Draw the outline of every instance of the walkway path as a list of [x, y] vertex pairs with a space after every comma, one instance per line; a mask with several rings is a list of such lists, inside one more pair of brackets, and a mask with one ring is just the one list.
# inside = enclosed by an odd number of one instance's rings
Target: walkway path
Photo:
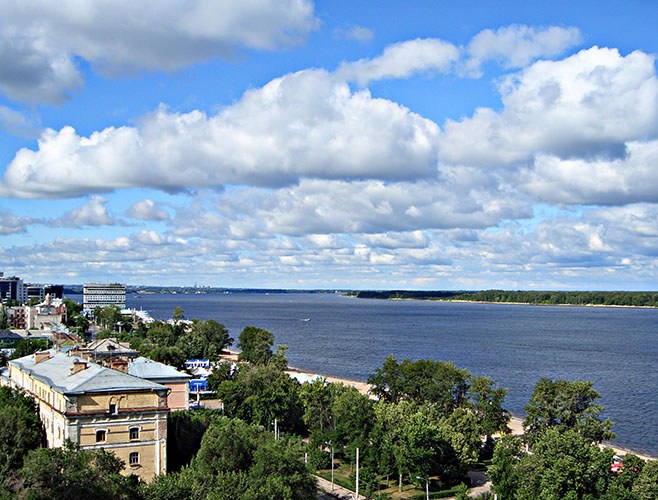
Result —
[[[355, 492], [349, 490], [338, 485], [334, 483], [332, 488], [331, 482], [325, 479], [318, 476], [315, 476], [318, 486], [318, 488], [331, 495], [336, 498], [343, 500], [355, 500]], [[359, 500], [365, 500], [365, 497], [363, 495], [359, 495]]]

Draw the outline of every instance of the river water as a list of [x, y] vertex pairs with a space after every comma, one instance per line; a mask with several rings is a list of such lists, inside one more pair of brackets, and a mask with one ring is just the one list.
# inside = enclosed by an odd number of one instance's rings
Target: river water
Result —
[[179, 294], [129, 295], [128, 307], [142, 308], [158, 319], [170, 318], [174, 307], [181, 306], [187, 319], [214, 319], [224, 324], [236, 340], [244, 326], [255, 326], [273, 331], [277, 344], [288, 344], [288, 360], [291, 365], [306, 371], [363, 381], [392, 353], [398, 360], [427, 358], [450, 361], [478, 376], [488, 376], [507, 389], [506, 408], [520, 417], [539, 377], [590, 380], [602, 395], [600, 402], [606, 409], [605, 415], [615, 421], [616, 445], [658, 457], [658, 381], [656, 365], [658, 358], [658, 309], [540, 306], [443, 302], [370, 300], [349, 298], [330, 293], [230, 293], [225, 294]]

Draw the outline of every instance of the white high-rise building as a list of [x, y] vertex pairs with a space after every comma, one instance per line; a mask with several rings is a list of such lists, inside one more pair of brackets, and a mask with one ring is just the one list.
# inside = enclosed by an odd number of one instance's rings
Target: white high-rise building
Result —
[[123, 309], [126, 307], [126, 285], [117, 283], [108, 284], [88, 283], [83, 285], [83, 309], [85, 313], [92, 312], [97, 307], [117, 306]]

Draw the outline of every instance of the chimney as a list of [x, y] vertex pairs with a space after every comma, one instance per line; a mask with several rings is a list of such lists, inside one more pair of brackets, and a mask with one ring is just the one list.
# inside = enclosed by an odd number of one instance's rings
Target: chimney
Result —
[[48, 351], [38, 351], [34, 353], [34, 361], [35, 365], [47, 360], [51, 358], [50, 352]]
[[75, 359], [71, 368], [70, 369], [70, 375], [73, 375], [80, 372], [81, 371], [85, 370], [87, 367], [87, 363], [88, 362], [77, 359]]

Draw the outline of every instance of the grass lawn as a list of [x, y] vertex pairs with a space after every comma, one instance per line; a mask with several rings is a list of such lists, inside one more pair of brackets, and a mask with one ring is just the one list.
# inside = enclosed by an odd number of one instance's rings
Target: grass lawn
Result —
[[[385, 477], [380, 479], [379, 487], [372, 496], [377, 499], [377, 493], [384, 495], [388, 495], [392, 500], [399, 500], [422, 496], [424, 498], [425, 491], [424, 487], [419, 488], [412, 484], [407, 484], [403, 483], [402, 491], [398, 491], [398, 477], [391, 476], [388, 484]], [[350, 475], [354, 470], [347, 465], [343, 466], [339, 461], [336, 461], [334, 469], [334, 483], [355, 491], [355, 486], [350, 479]], [[330, 481], [331, 479], [331, 469], [316, 470], [316, 474]], [[431, 482], [430, 485], [430, 494], [432, 494], [432, 488], [436, 484]], [[363, 486], [360, 486], [360, 493], [363, 493]], [[446, 492], [453, 490], [446, 490]]]

